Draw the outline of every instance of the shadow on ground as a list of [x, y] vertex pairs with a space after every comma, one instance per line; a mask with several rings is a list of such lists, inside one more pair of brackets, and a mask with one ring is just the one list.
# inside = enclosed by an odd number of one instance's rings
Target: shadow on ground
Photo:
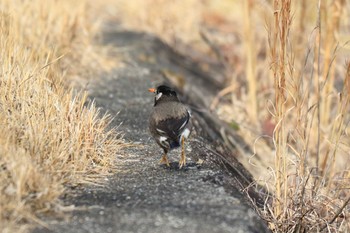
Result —
[[[69, 205], [73, 204], [81, 209], [73, 212], [66, 221], [50, 220], [48, 228], [34, 229], [35, 233], [62, 232], [82, 233], [87, 232], [150, 232], [154, 233], [189, 232], [199, 232], [203, 233], [226, 232], [244, 233], [253, 232], [259, 233], [270, 232], [264, 222], [248, 204], [243, 194], [238, 190], [237, 177], [234, 171], [226, 167], [217, 152], [218, 141], [214, 141], [203, 125], [199, 114], [194, 114], [194, 123], [195, 127], [187, 146], [188, 164], [185, 169], [178, 169], [177, 165], [180, 155], [180, 151], [172, 151], [168, 156], [173, 165], [169, 168], [158, 164], [162, 151], [149, 136], [147, 125], [147, 119], [153, 104], [153, 95], [146, 91], [153, 85], [165, 81], [160, 71], [165, 68], [181, 75], [195, 77], [193, 73], [185, 67], [171, 61], [172, 54], [166, 46], [154, 37], [140, 33], [120, 31], [106, 33], [105, 42], [116, 48], [125, 65], [98, 79], [90, 88], [90, 95], [101, 109], [113, 115], [117, 115], [113, 122], [113, 126], [118, 126], [125, 135], [125, 139], [135, 144], [127, 149], [127, 156], [117, 156], [117, 173], [108, 180], [104, 187], [86, 187], [76, 193], [74, 197], [64, 200]], [[198, 79], [196, 85], [201, 85], [202, 80]], [[185, 89], [183, 97], [187, 95]]]

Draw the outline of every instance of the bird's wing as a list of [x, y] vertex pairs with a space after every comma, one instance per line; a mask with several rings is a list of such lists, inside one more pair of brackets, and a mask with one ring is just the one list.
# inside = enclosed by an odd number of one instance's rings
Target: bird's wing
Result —
[[164, 119], [156, 123], [156, 129], [157, 133], [161, 136], [165, 136], [169, 137], [173, 140], [178, 140], [178, 138], [183, 129], [185, 128], [188, 123], [190, 119], [190, 114], [187, 110], [183, 115], [179, 115], [179, 116], [168, 119]]

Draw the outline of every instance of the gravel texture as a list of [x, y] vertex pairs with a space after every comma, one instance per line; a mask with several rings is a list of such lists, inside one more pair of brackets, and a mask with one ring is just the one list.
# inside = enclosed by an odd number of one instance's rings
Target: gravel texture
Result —
[[229, 171], [222, 168], [215, 152], [215, 148], [209, 140], [204, 137], [196, 124], [187, 146], [187, 165], [185, 169], [178, 169], [177, 163], [180, 157], [180, 149], [170, 152], [169, 157], [171, 164], [170, 168], [159, 164], [162, 151], [149, 135], [148, 128], [148, 116], [153, 105], [153, 94], [146, 91], [153, 85], [164, 81], [164, 77], [159, 73], [159, 69], [165, 66], [177, 73], [181, 68], [164, 59], [160, 60], [159, 52], [166, 54], [161, 47], [157, 47], [152, 37], [144, 34], [120, 31], [108, 35], [105, 43], [110, 43], [123, 59], [125, 65], [102, 77], [92, 84], [90, 88], [90, 95], [102, 110], [116, 116], [111, 124], [124, 133], [126, 141], [133, 142], [133, 146], [128, 148], [125, 156], [116, 155], [117, 170], [115, 175], [111, 176], [103, 187], [86, 187], [72, 195], [67, 196], [64, 201], [69, 205], [76, 205], [80, 210], [73, 211], [66, 220], [60, 220], [50, 219], [48, 228], [38, 228], [32, 231], [36, 233], [61, 232], [81, 233], [90, 232], [102, 233], [109, 232], [140, 232], [145, 233], [198, 232], [205, 233], [226, 232], [243, 233], [254, 232], [259, 233], [270, 232], [265, 223], [248, 204], [243, 194], [233, 185], [235, 178]]

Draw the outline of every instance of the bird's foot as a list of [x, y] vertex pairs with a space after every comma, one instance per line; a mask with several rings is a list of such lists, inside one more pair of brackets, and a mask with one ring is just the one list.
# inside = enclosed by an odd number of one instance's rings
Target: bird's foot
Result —
[[184, 153], [181, 153], [181, 157], [179, 162], [179, 166], [180, 170], [183, 166], [186, 166], [186, 157]]
[[165, 164], [169, 167], [170, 167], [170, 163], [169, 162], [166, 153], [165, 156], [164, 154], [160, 160], [160, 164]]

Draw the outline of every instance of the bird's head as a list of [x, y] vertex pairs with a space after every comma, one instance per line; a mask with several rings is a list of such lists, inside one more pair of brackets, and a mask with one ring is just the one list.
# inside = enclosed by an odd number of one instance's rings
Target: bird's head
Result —
[[161, 85], [156, 88], [158, 89], [152, 88], [151, 87], [148, 91], [156, 94], [155, 98], [155, 102], [154, 106], [158, 103], [162, 101], [179, 101], [176, 93], [173, 89], [169, 87], [164, 85]]

